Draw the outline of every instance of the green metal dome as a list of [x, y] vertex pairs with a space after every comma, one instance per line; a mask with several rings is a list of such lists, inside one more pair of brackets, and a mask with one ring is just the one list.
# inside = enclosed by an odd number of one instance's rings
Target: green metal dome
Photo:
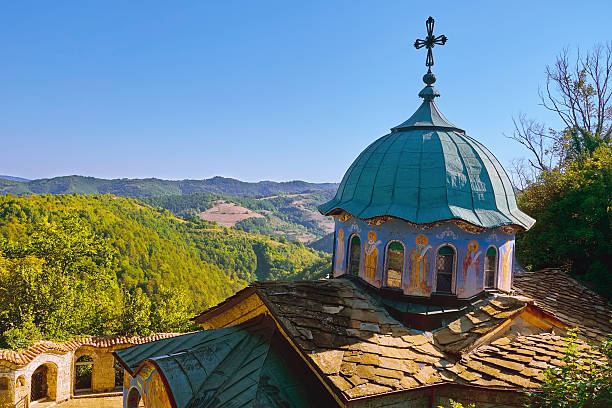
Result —
[[480, 227], [491, 228], [506, 225], [516, 225], [528, 230], [536, 221], [518, 209], [512, 185], [501, 164], [487, 148], [448, 121], [439, 111], [433, 100], [438, 94], [431, 84], [436, 81], [432, 73], [428, 73], [423, 80], [428, 84], [419, 95], [424, 98], [423, 103], [409, 119], [367, 147], [356, 159], [345, 174], [334, 198], [318, 208], [321, 213], [329, 215], [339, 210], [343, 210], [358, 218], [365, 219], [381, 216], [392, 216], [414, 223], [422, 224], [451, 219], [460, 219]]

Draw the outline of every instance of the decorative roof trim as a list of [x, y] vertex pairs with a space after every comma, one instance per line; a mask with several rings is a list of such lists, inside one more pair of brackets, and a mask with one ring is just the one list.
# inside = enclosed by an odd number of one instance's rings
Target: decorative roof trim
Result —
[[[400, 220], [407, 223], [416, 228], [422, 230], [433, 228], [446, 223], [450, 223], [467, 232], [474, 234], [482, 232], [486, 230], [497, 229], [506, 234], [512, 234], [519, 230], [525, 230], [525, 227], [514, 223], [504, 224], [491, 227], [485, 227], [479, 226], [459, 218], [451, 218], [428, 223], [415, 223], [400, 217], [389, 215], [384, 215], [368, 218], [361, 218], [357, 217], [340, 207], [336, 207], [324, 214], [324, 215], [329, 216], [338, 217], [339, 221], [345, 222], [352, 218], [356, 218], [369, 224], [378, 226], [393, 219]], [[335, 213], [339, 210], [343, 212], [341, 214]]]

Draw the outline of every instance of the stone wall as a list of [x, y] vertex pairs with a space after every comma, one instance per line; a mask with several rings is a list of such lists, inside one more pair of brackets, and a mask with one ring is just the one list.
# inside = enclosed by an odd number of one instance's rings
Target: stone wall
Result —
[[72, 394], [72, 353], [62, 353], [46, 352], [36, 356], [27, 366], [19, 367], [11, 363], [0, 362], [0, 377], [8, 378], [8, 390], [2, 391], [2, 397], [10, 402], [15, 403], [25, 396], [29, 394], [31, 388], [32, 374], [40, 367], [44, 365], [48, 367], [47, 379], [48, 397], [53, 400], [60, 402], [69, 399]]
[[74, 361], [75, 361], [82, 356], [87, 355], [93, 359], [92, 376], [91, 384], [92, 388], [92, 392], [96, 393], [105, 392], [112, 392], [115, 388], [115, 377], [114, 358], [112, 354], [113, 349], [109, 348], [100, 348], [88, 346], [81, 346], [74, 354]]
[[107, 348], [88, 346], [81, 346], [77, 350], [69, 352], [59, 352], [49, 351], [41, 353], [26, 365], [21, 367], [6, 361], [0, 361], [0, 402], [9, 402], [15, 404], [19, 402], [24, 398], [29, 398], [32, 386], [32, 375], [41, 365], [46, 365], [48, 369], [47, 376], [47, 395], [49, 399], [59, 402], [67, 401], [74, 395], [75, 381], [75, 363], [78, 358], [85, 355], [89, 356], [93, 359], [92, 366], [92, 385], [90, 393], [99, 393], [115, 391], [115, 374], [114, 359], [112, 352], [117, 349], [129, 347], [129, 344]]

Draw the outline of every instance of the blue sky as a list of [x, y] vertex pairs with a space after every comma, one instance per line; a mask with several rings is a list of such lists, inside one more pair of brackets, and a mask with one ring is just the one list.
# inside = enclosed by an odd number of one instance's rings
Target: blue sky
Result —
[[537, 88], [545, 83], [544, 69], [564, 46], [588, 47], [610, 39], [612, 2], [531, 1], [498, 2], [418, 1], [193, 1], [3, 2], [0, 14], [0, 174], [36, 178], [78, 174], [109, 178], [132, 177], [189, 178], [198, 179], [221, 175], [250, 181], [277, 180], [339, 181], [354, 158], [370, 143], [410, 116], [420, 103], [417, 94], [423, 85], [425, 51], [412, 48], [415, 38], [425, 36], [425, 20], [430, 14], [436, 18], [436, 33], [448, 35], [449, 43], [434, 50], [439, 106], [448, 119], [488, 146], [504, 164], [526, 154], [502, 135], [512, 132], [512, 115], [522, 112], [558, 127], [555, 118], [538, 105]]

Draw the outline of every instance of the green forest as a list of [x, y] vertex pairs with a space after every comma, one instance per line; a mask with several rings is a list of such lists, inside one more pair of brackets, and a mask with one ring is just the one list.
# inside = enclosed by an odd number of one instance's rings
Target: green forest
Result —
[[[214, 203], [220, 200], [231, 202], [264, 215], [264, 218], [251, 218], [238, 222], [235, 228], [245, 231], [266, 235], [279, 235], [280, 231], [285, 238], [290, 239], [298, 235], [307, 235], [312, 237], [316, 240], [326, 236], [326, 231], [316, 219], [308, 217], [305, 211], [317, 212], [318, 205], [331, 199], [335, 195], [335, 190], [325, 189], [307, 193], [293, 194], [289, 195], [285, 194], [261, 198], [233, 196], [225, 194], [203, 193], [196, 193], [185, 195], [169, 195], [145, 197], [140, 199], [153, 206], [166, 209], [181, 217], [191, 217], [212, 207]], [[294, 204], [297, 199], [300, 203], [300, 208]], [[331, 252], [331, 245], [326, 249]]]
[[329, 273], [329, 255], [307, 248], [303, 244], [222, 227], [196, 218], [179, 218], [167, 210], [152, 207], [135, 199], [103, 195], [49, 195], [22, 197], [8, 195], [0, 197], [0, 290], [4, 292], [0, 298], [0, 347], [21, 348], [43, 338], [60, 340], [80, 335], [95, 335], [161, 332], [186, 330], [193, 315], [215, 304], [256, 279], [290, 279], [322, 277]]

